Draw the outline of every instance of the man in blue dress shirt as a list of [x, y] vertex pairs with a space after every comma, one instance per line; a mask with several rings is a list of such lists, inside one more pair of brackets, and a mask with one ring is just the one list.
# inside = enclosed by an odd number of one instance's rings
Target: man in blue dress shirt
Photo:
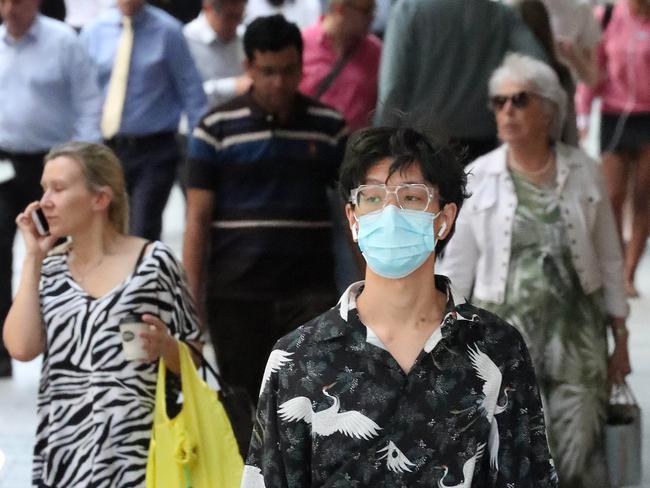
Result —
[[[2, 96], [0, 109], [0, 329], [11, 303], [12, 257], [16, 215], [30, 202], [41, 197], [40, 179], [44, 154], [53, 146], [71, 139], [90, 141], [100, 141], [99, 122], [101, 107], [101, 97], [94, 68], [74, 31], [63, 23], [38, 14], [40, 0], [0, 0], [0, 13], [4, 22], [0, 27], [0, 92]], [[0, 376], [11, 376], [11, 365], [9, 357], [0, 340]]]
[[114, 71], [118, 67], [125, 30], [130, 29], [132, 34], [126, 70], [128, 80], [120, 108], [121, 116], [113, 131], [102, 130], [108, 145], [116, 152], [124, 167], [131, 208], [130, 233], [150, 239], [159, 239], [162, 223], [162, 214], [174, 181], [179, 152], [175, 136], [182, 111], [187, 114], [190, 127], [194, 127], [207, 108], [207, 102], [199, 75], [184, 38], [180, 22], [158, 8], [147, 5], [144, 0], [117, 0], [117, 5], [104, 11], [96, 20], [82, 30], [81, 39], [98, 67], [99, 83], [109, 101], [104, 103], [103, 128], [107, 112], [116, 108], [112, 98]]

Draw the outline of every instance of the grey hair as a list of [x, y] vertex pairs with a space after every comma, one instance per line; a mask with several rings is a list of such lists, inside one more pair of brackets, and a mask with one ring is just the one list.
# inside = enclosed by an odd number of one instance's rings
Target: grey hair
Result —
[[532, 57], [517, 53], [508, 53], [504, 59], [503, 63], [493, 72], [488, 85], [490, 96], [496, 95], [502, 83], [507, 80], [519, 83], [527, 87], [527, 89], [543, 98], [546, 108], [551, 116], [550, 137], [555, 141], [560, 139], [565, 121], [567, 109], [567, 95], [560, 83], [555, 71], [547, 64]]

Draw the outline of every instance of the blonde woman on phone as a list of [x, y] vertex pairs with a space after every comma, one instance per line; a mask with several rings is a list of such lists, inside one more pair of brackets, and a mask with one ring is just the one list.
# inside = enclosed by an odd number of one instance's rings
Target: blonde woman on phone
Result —
[[[182, 268], [166, 245], [127, 235], [128, 203], [120, 161], [103, 145], [71, 142], [55, 148], [46, 156], [42, 179], [43, 197], [29, 204], [16, 220], [26, 246], [19, 288], [4, 325], [4, 341], [11, 355], [17, 360], [28, 361], [43, 353], [43, 361], [37, 411], [39, 418], [34, 452], [33, 483], [40, 487], [87, 487], [108, 480], [115, 486], [136, 486], [144, 483], [154, 401], [158, 358], [163, 357], [171, 371], [179, 370], [177, 340], [198, 340], [200, 332], [190, 295], [185, 284]], [[118, 323], [134, 314], [147, 326], [139, 334], [143, 343], [142, 360], [128, 360], [124, 353]], [[49, 227], [49, 235], [40, 235], [31, 214], [39, 207], [42, 211]], [[52, 249], [56, 241], [68, 237], [67, 243]]]

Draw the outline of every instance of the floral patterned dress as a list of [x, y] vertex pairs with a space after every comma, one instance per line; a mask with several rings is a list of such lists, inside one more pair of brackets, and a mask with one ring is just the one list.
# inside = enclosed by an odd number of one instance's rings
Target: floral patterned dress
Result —
[[599, 291], [585, 296], [571, 259], [571, 253], [566, 231], [561, 218], [558, 196], [554, 187], [538, 187], [513, 171], [512, 176], [518, 201], [513, 228], [506, 295], [502, 305], [474, 299], [475, 304], [495, 313], [518, 328], [524, 337], [531, 354], [540, 386], [547, 419], [549, 440], [558, 471], [561, 487], [609, 487], [603, 445], [604, 425], [606, 418], [607, 342], [603, 296]]

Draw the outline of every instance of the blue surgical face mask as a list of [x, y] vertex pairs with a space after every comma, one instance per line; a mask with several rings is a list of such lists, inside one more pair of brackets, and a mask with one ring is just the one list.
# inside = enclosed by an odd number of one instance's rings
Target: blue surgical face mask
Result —
[[377, 274], [383, 277], [394, 279], [405, 277], [421, 266], [435, 249], [436, 240], [434, 236], [434, 220], [440, 213], [433, 214], [429, 212], [404, 209], [399, 208], [393, 205], [388, 205], [381, 210], [360, 216], [358, 220], [359, 227], [358, 234], [358, 244], [369, 267]]

